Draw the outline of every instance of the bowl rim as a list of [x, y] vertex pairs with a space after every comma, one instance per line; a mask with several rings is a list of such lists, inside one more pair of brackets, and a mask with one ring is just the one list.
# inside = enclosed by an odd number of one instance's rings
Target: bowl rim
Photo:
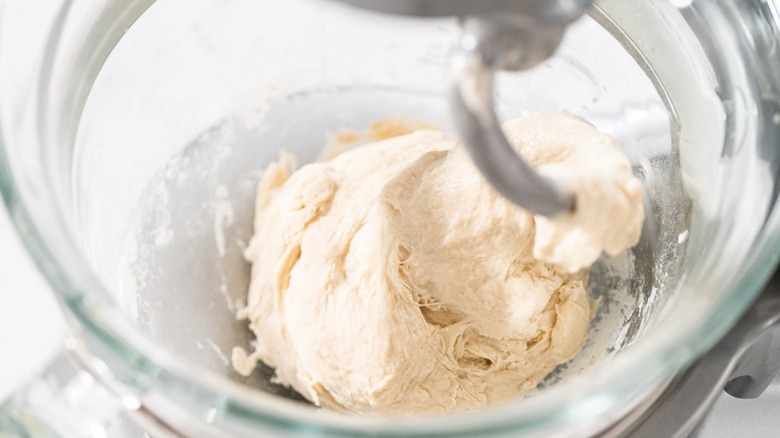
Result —
[[[249, 423], [279, 431], [347, 436], [368, 432], [392, 436], [427, 435], [466, 436], [478, 432], [483, 435], [522, 431], [538, 432], [548, 427], [570, 425], [611, 411], [629, 398], [640, 398], [694, 359], [717, 341], [753, 301], [773, 271], [780, 256], [780, 211], [775, 198], [767, 218], [755, 239], [742, 269], [726, 282], [710, 286], [731, 289], [721, 302], [713, 304], [709, 318], [691, 319], [683, 323], [684, 335], [661, 328], [652, 335], [654, 342], [640, 342], [627, 349], [617, 358], [584, 375], [574, 376], [571, 380], [532, 397], [457, 416], [415, 418], [408, 420], [346, 417], [315, 410], [262, 393], [204, 369], [158, 347], [129, 323], [102, 283], [92, 274], [75, 241], [68, 236], [64, 218], [57, 217], [58, 229], [43, 233], [28, 206], [36, 201], [22, 193], [15, 181], [7, 153], [6, 138], [0, 123], [0, 192], [17, 233], [69, 318], [91, 349], [106, 356], [107, 362], [121, 361], [134, 373], [152, 380], [143, 385], [140, 378], [124, 386], [141, 395], [154, 389], [155, 382], [173, 388], [190, 387], [183, 395], [197, 393], [203, 406], [210, 406], [218, 402], [230, 416]], [[51, 239], [51, 231], [66, 231], [57, 243]], [[104, 377], [116, 381], [117, 375], [108, 372]]]

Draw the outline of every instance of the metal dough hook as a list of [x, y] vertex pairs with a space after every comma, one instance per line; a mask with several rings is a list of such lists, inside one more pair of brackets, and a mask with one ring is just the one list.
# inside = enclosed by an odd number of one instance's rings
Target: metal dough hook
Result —
[[592, 0], [372, 0], [338, 0], [345, 3], [381, 12], [424, 17], [462, 16], [463, 32], [450, 66], [453, 80], [450, 101], [459, 134], [471, 158], [489, 182], [503, 195], [531, 213], [547, 216], [552, 216], [575, 209], [575, 196], [558, 188], [553, 181], [539, 174], [520, 157], [503, 134], [495, 111], [493, 98], [495, 73], [499, 70], [515, 71], [533, 68], [548, 59], [558, 47], [567, 26], [582, 15], [591, 4]]

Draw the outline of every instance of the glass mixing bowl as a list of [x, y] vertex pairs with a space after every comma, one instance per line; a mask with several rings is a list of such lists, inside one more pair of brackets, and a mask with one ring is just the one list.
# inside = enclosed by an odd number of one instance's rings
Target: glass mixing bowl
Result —
[[532, 112], [566, 111], [582, 115], [620, 141], [646, 186], [649, 212], [641, 244], [619, 257], [601, 259], [593, 268], [590, 294], [601, 302], [582, 354], [549, 376], [534, 395], [481, 411], [457, 416], [386, 418], [354, 417], [316, 409], [291, 392], [269, 382], [273, 371], [265, 367], [246, 380], [232, 371], [228, 358], [232, 346], [248, 346], [252, 334], [234, 315], [246, 293], [250, 271], [240, 254], [251, 233], [254, 187], [263, 168], [283, 150], [295, 153], [301, 163], [316, 160], [334, 133], [364, 130], [373, 121], [390, 115], [420, 120], [453, 130], [446, 96], [449, 51], [459, 32], [456, 19], [415, 19], [373, 14], [323, 0], [256, 1], [252, 0], [132, 0], [95, 2], [84, 0], [0, 1], [0, 188], [20, 234], [52, 287], [82, 347], [83, 365], [124, 400], [127, 409], [189, 435], [249, 434], [434, 436], [588, 434], [608, 425], [649, 396], [717, 340], [752, 301], [777, 261], [779, 231], [776, 205], [780, 157], [780, 72], [778, 6], [775, 1], [601, 1], [571, 28], [556, 55], [536, 70], [498, 75], [496, 111], [505, 120]]

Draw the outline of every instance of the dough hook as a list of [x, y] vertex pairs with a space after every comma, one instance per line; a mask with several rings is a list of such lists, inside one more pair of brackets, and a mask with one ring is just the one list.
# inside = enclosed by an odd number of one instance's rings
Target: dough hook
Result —
[[539, 174], [517, 154], [503, 133], [495, 111], [493, 95], [495, 73], [499, 70], [515, 71], [533, 68], [548, 59], [558, 47], [567, 26], [582, 15], [591, 4], [591, 0], [498, 0], [484, 1], [461, 0], [338, 0], [345, 3], [381, 12], [424, 17], [461, 16], [463, 31], [450, 64], [453, 80], [450, 101], [458, 132], [471, 158], [486, 178], [502, 195], [534, 214], [552, 216], [575, 209], [574, 195], [557, 187], [553, 181]]

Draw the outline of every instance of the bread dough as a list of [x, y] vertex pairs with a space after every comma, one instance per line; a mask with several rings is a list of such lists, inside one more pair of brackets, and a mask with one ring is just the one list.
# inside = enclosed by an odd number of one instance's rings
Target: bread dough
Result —
[[571, 115], [534, 115], [507, 123], [504, 127], [509, 139], [528, 162], [576, 195], [577, 211], [549, 219], [533, 216], [498, 195], [474, 167], [454, 136], [429, 129], [358, 147], [329, 161], [309, 164], [292, 173], [288, 158], [267, 167], [258, 188], [254, 236], [245, 254], [253, 266], [247, 306], [238, 316], [247, 319], [257, 339], [250, 356], [239, 348], [234, 350], [234, 366], [248, 375], [259, 360], [276, 369], [276, 382], [289, 385], [317, 405], [359, 413], [435, 413], [473, 410], [531, 392], [548, 373], [577, 354], [586, 339], [591, 312], [586, 286], [587, 269], [603, 251], [614, 254], [638, 243], [643, 217], [643, 190], [617, 143], [582, 119]]

